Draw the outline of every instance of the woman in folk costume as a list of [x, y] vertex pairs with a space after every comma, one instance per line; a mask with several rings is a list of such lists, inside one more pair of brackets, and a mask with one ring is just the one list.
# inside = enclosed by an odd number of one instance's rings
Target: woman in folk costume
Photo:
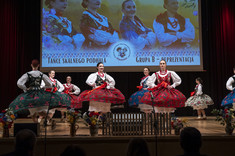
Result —
[[138, 91], [131, 95], [131, 96], [128, 101], [129, 105], [129, 106], [134, 107], [138, 107], [142, 110], [141, 111], [145, 112], [144, 108], [142, 108], [142, 104], [140, 102], [141, 99], [144, 95], [144, 93], [149, 92], [147, 88], [148, 88], [147, 83], [148, 78], [150, 77], [149, 72], [150, 74], [150, 69], [146, 67], [143, 72], [145, 76], [142, 78], [141, 79], [140, 86], [137, 86], [138, 89], [139, 87], [139, 91]]
[[82, 32], [85, 37], [85, 40], [84, 47], [89, 48], [94, 48], [92, 49], [99, 48], [107, 48], [113, 43], [118, 42], [119, 38], [117, 31], [114, 30], [112, 26], [108, 21], [107, 17], [104, 16], [97, 13], [97, 9], [99, 9], [101, 5], [101, 0], [83, 0], [82, 5], [86, 10], [87, 11], [84, 11], [81, 19], [80, 28]]
[[148, 49], [155, 45], [156, 40], [156, 36], [151, 29], [146, 27], [142, 22], [136, 15], [136, 6], [134, 1], [132, 0], [125, 0], [122, 4], [122, 10], [123, 14], [124, 14], [119, 26], [121, 34], [123, 39], [130, 41], [137, 49]]
[[42, 20], [43, 25], [42, 29], [43, 37], [42, 36], [43, 44], [43, 48], [51, 49], [49, 48], [60, 50], [79, 50], [85, 40], [84, 36], [80, 33], [77, 32], [72, 25], [72, 22], [65, 17], [62, 16], [68, 4], [67, 0], [45, 0], [45, 5], [49, 8], [49, 12], [44, 9], [43, 10], [43, 22]]
[[[50, 91], [51, 92], [43, 91], [45, 90], [41, 88], [42, 81], [43, 83], [44, 81], [45, 87], [49, 87], [52, 88], [53, 84], [46, 74], [44, 74], [39, 71], [38, 70], [39, 64], [38, 60], [33, 60], [31, 66], [32, 67], [32, 71], [26, 73], [19, 79], [17, 83], [18, 87], [25, 91], [21, 94], [8, 106], [13, 109], [15, 113], [16, 112], [27, 109], [29, 109], [31, 115], [34, 122], [38, 122], [37, 119], [37, 115], [39, 115], [45, 117], [48, 109], [49, 104], [51, 109], [52, 108], [60, 107], [59, 104], [63, 104], [67, 102], [70, 103], [70, 99], [65, 99], [66, 101], [61, 100], [61, 97], [57, 95]], [[29, 87], [27, 88], [25, 84], [27, 83], [25, 82], [29, 82]], [[52, 121], [50, 116], [48, 117], [49, 121]]]
[[208, 108], [208, 105], [210, 105], [214, 104], [213, 100], [208, 96], [209, 95], [203, 94], [202, 89], [202, 80], [199, 76], [197, 79], [196, 77], [196, 82], [197, 84], [195, 88], [195, 91], [191, 93], [191, 97], [187, 99], [186, 103], [185, 101], [185, 106], [189, 106], [193, 107], [193, 109], [197, 110], [198, 115], [198, 119], [206, 119], [205, 109], [204, 111], [204, 109]]
[[[78, 95], [80, 92], [80, 88], [79, 88], [75, 85], [71, 83], [72, 79], [71, 76], [67, 76], [66, 78], [66, 82], [68, 82], [63, 84], [64, 88], [63, 92], [69, 95], [71, 99], [71, 108], [78, 109], [82, 108], [82, 106], [80, 102], [79, 103], [79, 99]], [[62, 117], [61, 115], [61, 120], [65, 121], [65, 117], [63, 112], [61, 110], [62, 115], [61, 113]]]
[[[63, 92], [64, 88], [64, 86], [56, 79], [54, 79], [55, 75], [55, 71], [53, 70], [51, 70], [48, 72], [49, 78], [54, 85], [55, 87], [53, 92], [55, 93], [53, 94], [57, 94], [58, 98], [59, 96], [60, 98], [63, 102], [64, 103], [59, 103], [59, 107], [61, 108], [51, 109], [49, 112], [49, 116], [52, 118], [55, 112], [55, 110], [57, 110], [61, 112], [61, 116], [63, 117], [63, 115], [67, 109], [67, 107], [71, 107], [71, 100], [70, 96], [69, 96], [65, 93]], [[52, 89], [50, 88], [46, 88], [46, 91], [50, 91]]]
[[97, 63], [97, 72], [90, 74], [86, 81], [87, 84], [93, 88], [92, 90], [87, 90], [83, 92], [79, 95], [81, 103], [83, 101], [90, 101], [89, 106], [89, 111], [92, 111], [105, 113], [110, 112], [111, 107], [111, 103], [114, 104], [121, 104], [125, 102], [125, 98], [123, 94], [117, 89], [113, 86], [115, 86], [115, 82], [113, 78], [109, 75], [106, 73], [104, 73], [104, 66], [102, 62]]
[[[184, 106], [186, 99], [184, 95], [179, 91], [174, 88], [177, 86], [181, 84], [181, 79], [174, 71], [170, 71], [166, 69], [166, 61], [161, 59], [160, 64], [160, 71], [152, 74], [147, 81], [147, 84], [149, 88], [149, 92], [145, 93], [140, 102], [145, 104], [146, 109], [152, 110], [152, 105], [154, 106], [155, 112], [174, 112], [175, 109], [180, 107], [184, 107]], [[173, 84], [170, 84], [171, 79], [173, 82]], [[155, 82], [157, 82], [157, 85], [155, 85]], [[152, 100], [153, 97], [153, 102]]]
[[226, 88], [231, 91], [223, 100], [221, 106], [228, 107], [233, 107], [235, 110], [235, 65], [233, 69], [234, 74], [233, 76], [229, 78], [226, 84]]
[[193, 41], [195, 38], [195, 29], [191, 22], [189, 18], [185, 18], [179, 14], [177, 12], [179, 7], [178, 0], [164, 0], [164, 7], [166, 11], [157, 16], [156, 20], [154, 20], [153, 25], [154, 31], [161, 46], [171, 48], [177, 48], [175, 49], [181, 48], [190, 47], [189, 43]]

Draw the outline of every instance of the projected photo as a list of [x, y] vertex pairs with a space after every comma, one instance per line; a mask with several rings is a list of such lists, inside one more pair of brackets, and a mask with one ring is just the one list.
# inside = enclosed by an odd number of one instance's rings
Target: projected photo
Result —
[[42, 15], [42, 67], [93, 67], [99, 62], [103, 62], [107, 67], [124, 66], [132, 67], [133, 66], [155, 66], [160, 60], [164, 59], [169, 66], [199, 66], [201, 53], [200, 48], [199, 27], [198, 0], [43, 0]]

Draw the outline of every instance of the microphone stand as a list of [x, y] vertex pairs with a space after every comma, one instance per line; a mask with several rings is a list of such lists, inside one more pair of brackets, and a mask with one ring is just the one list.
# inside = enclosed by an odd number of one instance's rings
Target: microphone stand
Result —
[[150, 90], [151, 97], [152, 105], [152, 112], [154, 115], [154, 127], [156, 132], [157, 126], [157, 124], [155, 116], [154, 102], [153, 99], [154, 101], [154, 97], [152, 91]]
[[49, 113], [51, 101], [53, 93], [54, 87], [55, 86], [53, 86], [50, 93], [51, 93], [51, 95], [48, 107], [47, 112], [45, 117], [44, 122], [43, 124], [45, 128], [44, 143], [44, 156], [46, 156], [46, 148], [47, 144], [46, 146], [47, 134], [47, 121]]
[[157, 145], [157, 132], [156, 134], [157, 130], [157, 124], [158, 124], [155, 117], [154, 101], [154, 97], [152, 91], [152, 90], [149, 91], [151, 95], [152, 106], [152, 110], [153, 108], [152, 112], [154, 115], [153, 114], [154, 118], [154, 121], [153, 119], [154, 123], [154, 129], [156, 144], [156, 148], [155, 146], [156, 152], [156, 156], [158, 155], [157, 151], [158, 153], [157, 147], [158, 143]]

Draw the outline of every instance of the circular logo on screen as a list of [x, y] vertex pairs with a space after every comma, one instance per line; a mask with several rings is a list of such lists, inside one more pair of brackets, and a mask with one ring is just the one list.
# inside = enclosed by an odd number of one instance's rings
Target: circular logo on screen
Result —
[[127, 44], [123, 43], [118, 43], [113, 49], [113, 54], [115, 58], [121, 61], [126, 60], [128, 58], [129, 58], [131, 52], [130, 48]]

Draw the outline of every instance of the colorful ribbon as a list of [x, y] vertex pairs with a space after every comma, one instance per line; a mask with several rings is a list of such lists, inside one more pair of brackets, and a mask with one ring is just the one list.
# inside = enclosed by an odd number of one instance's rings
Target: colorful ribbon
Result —
[[84, 94], [84, 96], [85, 96], [91, 93], [96, 90], [106, 88], [107, 84], [105, 81], [102, 85], [96, 88], [89, 91]]
[[169, 84], [164, 81], [163, 81], [155, 87], [153, 88], [148, 88], [148, 90], [153, 91], [153, 90], [157, 90], [157, 89], [162, 87], [166, 88], [168, 85]]

